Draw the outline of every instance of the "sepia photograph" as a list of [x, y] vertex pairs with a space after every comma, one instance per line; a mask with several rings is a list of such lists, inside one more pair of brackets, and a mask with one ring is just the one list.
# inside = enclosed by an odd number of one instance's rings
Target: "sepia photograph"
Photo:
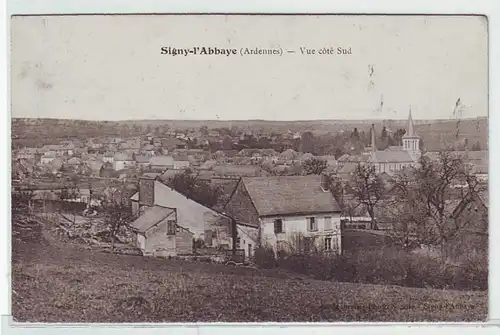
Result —
[[483, 322], [488, 320], [489, 178], [488, 96], [488, 18], [477, 15], [414, 15], [188, 14], [118, 15], [17, 15], [10, 17], [11, 181], [11, 308], [14, 323], [238, 323], [261, 322], [286, 323], [309, 322]]

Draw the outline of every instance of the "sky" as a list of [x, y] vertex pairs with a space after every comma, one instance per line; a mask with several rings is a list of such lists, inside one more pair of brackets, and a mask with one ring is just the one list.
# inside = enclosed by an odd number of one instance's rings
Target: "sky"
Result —
[[[14, 17], [11, 26], [11, 101], [13, 117], [54, 118], [98, 120], [162, 119], [231, 120], [260, 119], [268, 120], [369, 119], [406, 119], [410, 108], [414, 119], [447, 119], [456, 117], [488, 116], [488, 36], [486, 19], [479, 17], [425, 16], [269, 16], [101, 15], [97, 16], [34, 16]], [[266, 49], [283, 49], [283, 55], [177, 56], [162, 55], [160, 51], [163, 46], [178, 48], [204, 47]], [[300, 47], [318, 50], [340, 47], [351, 50], [351, 55], [301, 55]], [[459, 113], [454, 111], [459, 98]]]

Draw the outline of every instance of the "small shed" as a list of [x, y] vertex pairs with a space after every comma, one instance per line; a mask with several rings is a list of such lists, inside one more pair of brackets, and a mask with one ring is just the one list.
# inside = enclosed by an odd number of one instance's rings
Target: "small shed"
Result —
[[136, 233], [136, 245], [142, 251], [144, 256], [160, 256], [164, 257], [191, 254], [193, 253], [193, 233], [177, 224], [177, 214], [175, 209], [155, 205], [149, 208], [145, 208], [143, 213], [135, 221], [130, 224], [131, 229]]

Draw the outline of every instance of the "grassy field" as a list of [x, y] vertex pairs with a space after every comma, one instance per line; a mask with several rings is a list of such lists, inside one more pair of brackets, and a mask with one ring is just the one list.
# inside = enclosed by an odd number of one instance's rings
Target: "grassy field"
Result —
[[88, 250], [80, 246], [43, 239], [42, 242], [14, 243], [13, 248], [12, 283], [12, 313], [16, 321], [24, 322], [260, 322], [383, 321], [475, 321], [484, 320], [487, 315], [487, 292], [465, 292], [317, 281], [278, 270], [266, 270], [173, 260], [117, 255]]

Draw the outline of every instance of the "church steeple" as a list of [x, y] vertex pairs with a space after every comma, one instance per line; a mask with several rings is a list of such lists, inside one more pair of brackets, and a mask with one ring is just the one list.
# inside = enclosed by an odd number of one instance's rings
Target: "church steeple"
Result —
[[412, 137], [414, 136], [413, 122], [411, 110], [411, 105], [409, 109], [408, 125], [408, 129], [407, 136]]
[[415, 134], [414, 127], [411, 110], [411, 106], [410, 106], [408, 119], [408, 123], [407, 130], [402, 139], [403, 143], [403, 150], [408, 151], [415, 161], [420, 156], [420, 152], [419, 143], [420, 139], [419, 136]]

